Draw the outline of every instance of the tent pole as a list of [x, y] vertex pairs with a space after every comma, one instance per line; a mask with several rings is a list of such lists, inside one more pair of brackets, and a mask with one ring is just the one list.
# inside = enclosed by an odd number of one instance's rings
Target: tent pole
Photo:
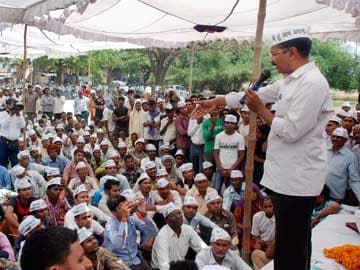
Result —
[[[251, 204], [254, 163], [254, 155], [256, 140], [256, 120], [257, 116], [254, 112], [250, 112], [250, 127], [248, 139], [248, 143], [246, 160], [246, 169], [245, 167], [246, 177], [245, 198], [243, 224], [242, 254], [243, 258], [246, 262], [250, 262], [250, 241], [251, 219]], [[266, 14], [266, 0], [260, 0], [259, 5], [257, 25], [256, 31], [254, 59], [253, 68], [252, 81], [256, 80], [260, 74], [261, 64], [261, 58], [262, 44], [264, 23]]]
[[[27, 24], [25, 24], [24, 31], [24, 48], [23, 65], [23, 69], [22, 88], [22, 95], [23, 102], [22, 102], [24, 107], [23, 112], [25, 118], [25, 109], [26, 95], [26, 91], [25, 87], [26, 79], [27, 59]], [[26, 144], [26, 128], [24, 128], [23, 131], [25, 146]]]
[[194, 51], [194, 42], [192, 42], [191, 45], [191, 53], [190, 64], [190, 68], [189, 85], [189, 94], [191, 97], [192, 93], [192, 87], [193, 71], [193, 67]]

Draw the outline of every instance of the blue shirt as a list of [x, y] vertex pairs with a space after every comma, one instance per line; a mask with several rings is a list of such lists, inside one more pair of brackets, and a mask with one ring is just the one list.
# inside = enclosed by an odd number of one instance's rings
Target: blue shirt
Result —
[[12, 187], [12, 181], [11, 176], [9, 172], [6, 167], [0, 166], [0, 188], [4, 188], [9, 190], [13, 190]]
[[[120, 222], [117, 218], [113, 217], [112, 219], [108, 221], [105, 227], [105, 234], [104, 232], [105, 239], [104, 244], [107, 249], [129, 266], [134, 265], [138, 265], [141, 261], [137, 255], [137, 235], [136, 231], [139, 230], [143, 235], [145, 240], [151, 236], [149, 232], [145, 223], [131, 216], [130, 216], [127, 223]], [[124, 244], [124, 236], [126, 229], [126, 223], [127, 225], [127, 236]]]
[[344, 146], [337, 152], [333, 152], [333, 149], [328, 149], [327, 156], [328, 167], [327, 168], [326, 184], [330, 190], [330, 198], [337, 200], [344, 200], [346, 191], [349, 185], [359, 201], [360, 199], [360, 180], [358, 167], [356, 158], [352, 151], [346, 146]]
[[61, 174], [63, 174], [64, 169], [70, 162], [70, 160], [63, 156], [56, 156], [58, 157], [54, 160], [53, 160], [49, 157], [44, 158], [41, 162], [42, 165], [47, 166], [54, 168], [59, 168]]

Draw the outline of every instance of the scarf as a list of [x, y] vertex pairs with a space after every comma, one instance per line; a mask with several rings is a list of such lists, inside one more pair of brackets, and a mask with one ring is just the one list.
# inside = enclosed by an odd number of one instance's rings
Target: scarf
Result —
[[[155, 121], [154, 120], [160, 113], [160, 112], [157, 108], [156, 110], [152, 112], [150, 111], [148, 111], [149, 114], [151, 118], [151, 121]], [[149, 127], [148, 134], [152, 137], [154, 137], [155, 133], [155, 128], [153, 127]]]

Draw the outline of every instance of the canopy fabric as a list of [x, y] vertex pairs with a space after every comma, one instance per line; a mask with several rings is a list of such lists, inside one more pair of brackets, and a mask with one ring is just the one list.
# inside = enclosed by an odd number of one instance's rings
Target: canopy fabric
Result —
[[[240, 39], [252, 39], [255, 35], [258, 7], [258, 1], [250, 0], [195, 0], [184, 0], [180, 1], [170, 0], [102, 0], [87, 6], [83, 12], [74, 12], [67, 16], [65, 20], [61, 19], [56, 12], [50, 12], [51, 19], [44, 23], [35, 20], [34, 25], [40, 28], [63, 34], [71, 34], [84, 39], [129, 42], [148, 47], [176, 47], [183, 46], [191, 41], [196, 41], [231, 38]], [[300, 2], [296, 0], [267, 0], [267, 13], [265, 25], [265, 36], [277, 30], [291, 26], [310, 26], [312, 34], [323, 39], [334, 37], [346, 40], [359, 40], [360, 32], [358, 28], [360, 5], [360, 0], [304, 0]], [[193, 28], [197, 24], [221, 25], [228, 28], [222, 33], [207, 34], [196, 32]], [[231, 9], [234, 9], [230, 17]]]
[[[141, 46], [124, 42], [113, 42], [99, 41], [83, 40], [70, 35], [60, 35], [33, 27], [28, 26], [27, 37], [28, 58], [32, 59], [46, 55], [50, 58], [62, 58], [86, 53], [90, 51], [106, 49], [113, 49], [117, 50], [124, 49], [135, 49], [142, 48]], [[5, 52], [9, 54], [3, 56], [23, 57], [23, 49], [24, 43], [23, 39], [24, 25], [19, 25], [19, 24], [7, 28], [0, 32], [0, 52], [4, 53]]]

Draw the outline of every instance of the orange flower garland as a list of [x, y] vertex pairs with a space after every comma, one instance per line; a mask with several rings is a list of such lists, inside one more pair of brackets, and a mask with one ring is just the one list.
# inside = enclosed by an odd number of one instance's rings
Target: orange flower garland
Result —
[[342, 245], [344, 246], [340, 246], [328, 249], [324, 249], [324, 255], [329, 258], [333, 259], [337, 262], [341, 264], [348, 270], [360, 270], [360, 246], [354, 245]]

